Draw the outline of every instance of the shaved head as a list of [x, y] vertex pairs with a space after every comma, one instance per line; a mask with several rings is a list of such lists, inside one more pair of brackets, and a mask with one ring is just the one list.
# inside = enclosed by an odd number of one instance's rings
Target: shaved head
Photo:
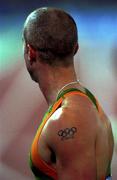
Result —
[[77, 29], [76, 24], [72, 17], [67, 13], [64, 11], [60, 9], [52, 8], [48, 8], [44, 7], [46, 8], [40, 8], [34, 11], [28, 16], [24, 25], [24, 39], [27, 45], [28, 44], [29, 44], [35, 49], [39, 52], [39, 56], [42, 61], [47, 63], [51, 65], [57, 65], [59, 64], [68, 65], [72, 62], [65, 57], [71, 56], [74, 57], [74, 48], [77, 44], [78, 39], [77, 34]]

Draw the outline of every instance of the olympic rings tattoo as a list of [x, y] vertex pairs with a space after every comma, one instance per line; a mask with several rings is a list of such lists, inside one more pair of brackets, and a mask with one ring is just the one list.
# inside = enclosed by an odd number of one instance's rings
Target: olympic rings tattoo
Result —
[[74, 134], [77, 132], [77, 128], [75, 127], [71, 127], [73, 128], [67, 128], [63, 130], [59, 130], [58, 132], [58, 136], [62, 137], [61, 138], [61, 140], [68, 140], [66, 139], [74, 138]]

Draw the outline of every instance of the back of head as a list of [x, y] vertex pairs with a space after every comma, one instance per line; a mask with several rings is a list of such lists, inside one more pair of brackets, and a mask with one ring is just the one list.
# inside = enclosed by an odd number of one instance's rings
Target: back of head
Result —
[[44, 62], [45, 62], [51, 65], [55, 66], [59, 64], [68, 65], [73, 62], [70, 62], [69, 58], [65, 58], [70, 56], [73, 57], [74, 53], [74, 47], [77, 43], [78, 38], [77, 37], [77, 29], [76, 24], [72, 17], [67, 13], [62, 10], [54, 8], [39, 8], [31, 13], [28, 17], [25, 23], [24, 28], [24, 38], [26, 43], [31, 45], [34, 49], [38, 50], [40, 59]]

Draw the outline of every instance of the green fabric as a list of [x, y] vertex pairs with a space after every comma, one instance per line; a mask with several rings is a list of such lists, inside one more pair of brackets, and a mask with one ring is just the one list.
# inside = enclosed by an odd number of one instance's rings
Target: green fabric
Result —
[[87, 89], [85, 88], [86, 95], [89, 97], [96, 107], [98, 110], [98, 107], [96, 99], [92, 93]]
[[83, 92], [81, 91], [76, 88], [70, 88], [68, 89], [67, 89], [59, 93], [56, 100], [59, 100], [62, 96], [64, 99], [64, 95], [68, 93], [74, 91], [76, 91]]
[[96, 103], [96, 98], [94, 96], [88, 89], [84, 88], [85, 92], [85, 93], [80, 90], [76, 88], [69, 88], [71, 89], [67, 89], [59, 93], [57, 99], [58, 100], [61, 98], [59, 97], [63, 97], [64, 99], [64, 95], [68, 93], [73, 91], [77, 91], [87, 95], [96, 107], [98, 110], [97, 101]]
[[[35, 179], [38, 180], [52, 180], [54, 179], [48, 176], [42, 172], [37, 168], [33, 165], [32, 160], [30, 155], [29, 161], [30, 167], [35, 176]], [[64, 98], [64, 95], [69, 92], [76, 91], [83, 93], [83, 92], [76, 88], [72, 88], [65, 90], [58, 94], [58, 95], [55, 102], [59, 100], [61, 97]], [[98, 109], [95, 97], [93, 95], [89, 90], [85, 88], [85, 92], [87, 92], [83, 94], [85, 94], [89, 97], [96, 107]], [[44, 119], [45, 119], [49, 112], [51, 112], [52, 108], [54, 104], [50, 106], [44, 116], [42, 120], [42, 123]], [[40, 129], [40, 126], [39, 127]]]
[[54, 179], [46, 175], [42, 172], [36, 167], [34, 165], [32, 162], [31, 155], [29, 158], [29, 164], [32, 171], [35, 176], [35, 179], [38, 180], [52, 180]]
[[[29, 164], [32, 171], [35, 177], [35, 180], [52, 180], [54, 179], [48, 176], [42, 172], [36, 167], [34, 165], [31, 158], [31, 154], [29, 154]], [[39, 129], [42, 123], [48, 114], [50, 112], [51, 112], [53, 105], [49, 107], [43, 118], [41, 123], [38, 128]]]

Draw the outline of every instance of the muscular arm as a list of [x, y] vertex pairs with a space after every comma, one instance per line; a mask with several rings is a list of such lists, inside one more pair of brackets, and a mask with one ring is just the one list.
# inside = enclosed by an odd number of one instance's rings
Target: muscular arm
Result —
[[96, 178], [96, 169], [95, 148], [95, 138], [96, 140], [95, 126], [93, 120], [92, 113], [88, 112], [83, 114], [82, 112], [77, 110], [78, 109], [71, 110], [71, 108], [59, 108], [54, 114], [49, 121], [47, 125], [47, 129], [46, 134], [48, 147], [50, 147], [55, 154], [56, 158], [56, 165], [58, 176], [58, 180], [73, 180], [77, 179], [82, 180], [95, 180]]

